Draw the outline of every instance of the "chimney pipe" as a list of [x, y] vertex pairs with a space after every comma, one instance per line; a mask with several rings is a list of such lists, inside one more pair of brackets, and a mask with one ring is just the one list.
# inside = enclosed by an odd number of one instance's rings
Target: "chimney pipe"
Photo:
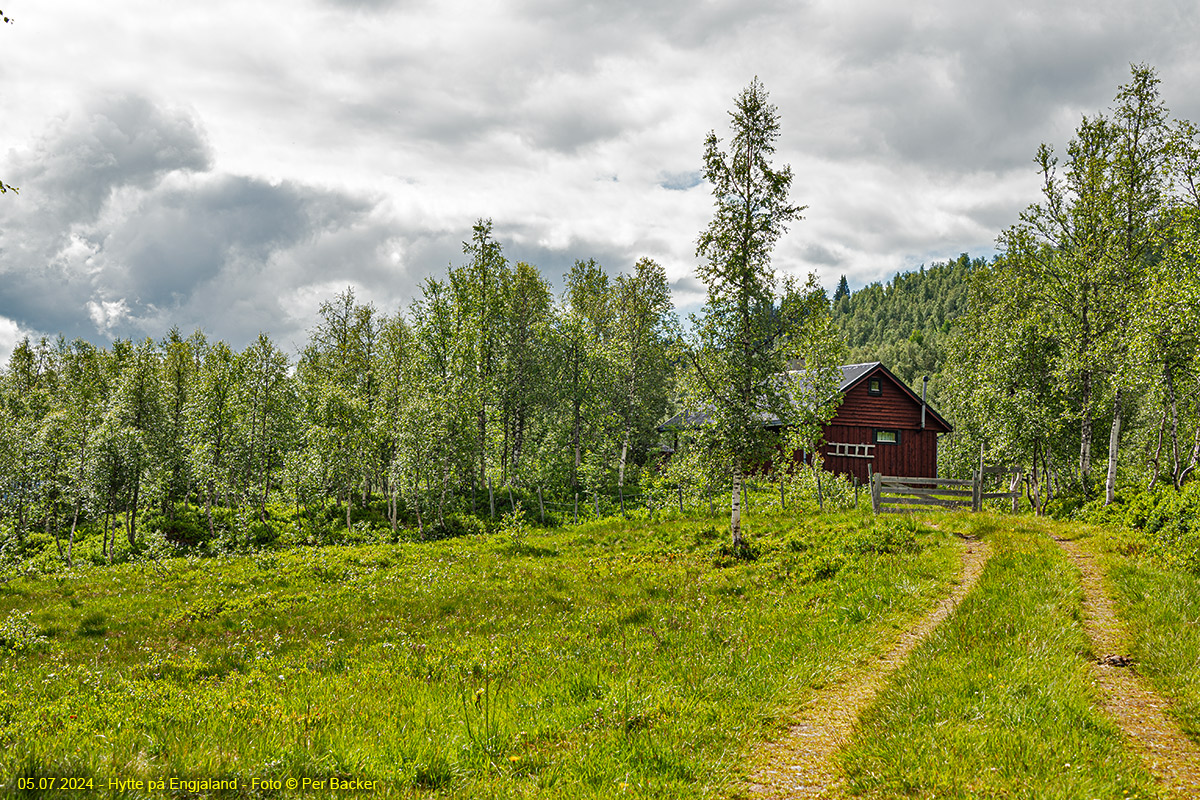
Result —
[[922, 397], [921, 420], [921, 430], [925, 430], [926, 426], [926, 398], [929, 379], [929, 376], [924, 376], [923, 381]]

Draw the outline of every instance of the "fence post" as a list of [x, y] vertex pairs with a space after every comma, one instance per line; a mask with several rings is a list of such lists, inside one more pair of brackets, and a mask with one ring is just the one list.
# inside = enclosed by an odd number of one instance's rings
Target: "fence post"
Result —
[[577, 490], [574, 494], [574, 524], [578, 525], [579, 520], [578, 513], [578, 493]]
[[493, 520], [495, 517], [495, 507], [494, 494], [492, 481], [489, 477], [487, 481], [488, 485], [489, 502], [490, 512], [490, 516]]
[[871, 473], [871, 480], [872, 504], [874, 514], [880, 513], [881, 497], [881, 477], [879, 473]]
[[545, 521], [544, 504], [543, 499], [542, 488], [539, 484], [538, 489], [538, 495], [540, 518], [541, 523], [544, 525]]
[[973, 472], [972, 497], [972, 511], [977, 512], [981, 511], [982, 501], [982, 470], [977, 470]]
[[1022, 476], [1022, 470], [1018, 468], [1013, 471], [1013, 480], [1011, 481], [1009, 489], [1012, 496], [1012, 511], [1015, 515], [1019, 510], [1020, 484]]

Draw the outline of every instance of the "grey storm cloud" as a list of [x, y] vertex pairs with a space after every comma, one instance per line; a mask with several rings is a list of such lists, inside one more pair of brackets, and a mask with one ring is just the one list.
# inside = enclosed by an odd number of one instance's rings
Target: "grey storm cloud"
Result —
[[[26, 329], [64, 333], [69, 336], [159, 334], [172, 325], [205, 328], [214, 335], [244, 342], [263, 329], [293, 334], [308, 323], [297, 319], [289, 302], [307, 286], [362, 285], [387, 299], [398, 290], [412, 290], [420, 276], [407, 276], [388, 258], [405, 236], [391, 221], [372, 217], [378, 200], [286, 181], [273, 183], [257, 178], [215, 172], [199, 124], [186, 112], [157, 107], [145, 98], [116, 95], [56, 122], [17, 164], [13, 174], [22, 183], [21, 202], [0, 204], [0, 314]], [[412, 239], [418, 249], [429, 234], [417, 231]]]
[[205, 170], [211, 164], [211, 152], [196, 122], [190, 116], [160, 109], [141, 96], [121, 95], [90, 102], [76, 115], [56, 121], [27, 156], [16, 160], [14, 178], [27, 188], [24, 197], [63, 221], [80, 222], [95, 219], [112, 192], [121, 187], [145, 187], [153, 185], [166, 173], [179, 170]]

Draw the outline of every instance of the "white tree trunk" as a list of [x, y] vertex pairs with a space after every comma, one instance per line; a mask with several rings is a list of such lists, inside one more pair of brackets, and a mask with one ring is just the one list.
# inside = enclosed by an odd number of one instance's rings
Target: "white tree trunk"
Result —
[[1119, 447], [1119, 442], [1122, 419], [1121, 408], [1122, 401], [1121, 390], [1117, 389], [1114, 401], [1114, 409], [1112, 426], [1110, 432], [1105, 505], [1109, 505], [1114, 501]]
[[733, 480], [731, 498], [731, 546], [736, 550], [741, 548], [743, 543], [741, 524], [741, 501], [742, 481], [741, 466], [736, 456], [733, 468]]
[[627, 458], [627, 454], [630, 440], [630, 427], [626, 426], [624, 433], [619, 465], [618, 487], [624, 487], [625, 470]]
[[1092, 428], [1092, 415], [1090, 398], [1091, 382], [1090, 372], [1084, 371], [1081, 379], [1082, 411], [1080, 431], [1081, 436], [1079, 471], [1083, 492], [1086, 498], [1089, 492]]

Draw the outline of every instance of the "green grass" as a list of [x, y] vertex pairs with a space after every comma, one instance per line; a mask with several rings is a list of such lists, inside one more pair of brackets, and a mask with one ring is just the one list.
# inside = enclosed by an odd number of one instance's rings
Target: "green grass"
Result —
[[790, 706], [884, 645], [893, 631], [944, 594], [958, 563], [949, 536], [902, 521], [849, 514], [817, 517], [762, 516], [751, 520], [756, 559], [739, 561], [724, 553], [720, 520], [600, 522], [569, 529], [474, 537], [433, 543], [302, 549], [253, 555], [86, 568], [0, 584], [0, 780], [11, 789], [18, 778], [89, 777], [108, 795], [109, 779], [238, 778], [242, 796], [253, 779], [378, 779], [380, 795], [479, 797], [719, 796], [736, 784], [747, 750], [780, 724]]
[[1172, 701], [1168, 710], [1179, 722], [1183, 730], [1195, 741], [1200, 741], [1200, 576], [1164, 569], [1146, 561], [1111, 556], [1104, 561], [1117, 612], [1129, 636], [1130, 654], [1136, 661], [1138, 672], [1149, 677], [1154, 687]]
[[994, 551], [977, 587], [916, 652], [864, 716], [856, 739], [842, 756], [852, 793], [873, 797], [914, 797], [1113, 798], [1157, 796], [1152, 780], [1123, 745], [1117, 728], [1100, 713], [1089, 676], [1088, 645], [1083, 629], [1078, 573], [1036, 521], [1021, 520], [995, 525], [988, 538]]

